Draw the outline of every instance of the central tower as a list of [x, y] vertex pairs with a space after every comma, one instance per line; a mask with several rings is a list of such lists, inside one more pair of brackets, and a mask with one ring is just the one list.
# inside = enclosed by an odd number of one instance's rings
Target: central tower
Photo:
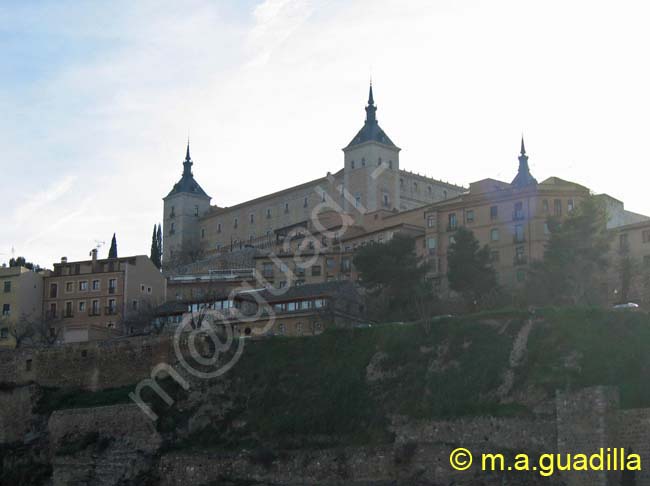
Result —
[[380, 127], [376, 117], [377, 108], [374, 101], [372, 83], [370, 83], [368, 102], [365, 108], [366, 118], [363, 126], [349, 144], [343, 149], [344, 155], [344, 188], [348, 194], [343, 203], [345, 212], [388, 210], [399, 208], [400, 189], [399, 180], [399, 149]]

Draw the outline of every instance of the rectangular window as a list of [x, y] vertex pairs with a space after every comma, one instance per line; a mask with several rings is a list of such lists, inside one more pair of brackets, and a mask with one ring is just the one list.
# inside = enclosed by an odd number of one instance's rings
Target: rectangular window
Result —
[[629, 245], [628, 234], [624, 233], [619, 235], [619, 249], [622, 251], [626, 251], [629, 249]]
[[79, 302], [78, 303], [78, 309], [80, 313], [86, 311], [86, 303], [85, 301], [81, 301]]
[[285, 214], [288, 213], [289, 213], [289, 204], [288, 202], [286, 203], [285, 204], [284, 210]]
[[429, 216], [427, 219], [427, 227], [429, 228], [433, 228], [435, 225], [435, 221], [436, 221], [434, 216]]
[[497, 228], [493, 228], [492, 230], [491, 228], [490, 237], [491, 241], [498, 241], [500, 236], [499, 235], [499, 229]]
[[516, 202], [514, 208], [514, 220], [520, 220], [524, 219], [523, 202]]
[[320, 276], [321, 274], [321, 266], [319, 265], [315, 265], [311, 267], [311, 275], [314, 276]]
[[11, 281], [4, 281], [4, 293], [10, 293], [11, 291]]
[[309, 207], [308, 206], [308, 197], [304, 197], [303, 206], [305, 208]]
[[52, 298], [57, 298], [58, 290], [58, 286], [56, 283], [52, 283], [50, 284], [50, 288], [49, 297]]
[[249, 220], [252, 225], [254, 222], [254, 214], [251, 213], [249, 216]]
[[642, 239], [643, 243], [650, 243], [650, 230], [644, 230], [642, 233]]
[[79, 281], [79, 291], [87, 291], [88, 289], [88, 281]]
[[217, 226], [217, 233], [221, 233], [222, 227], [221, 223], [218, 223]]
[[515, 243], [520, 243], [525, 241], [524, 230], [524, 226], [522, 225], [515, 225]]
[[65, 303], [64, 317], [69, 318], [73, 316], [73, 302], [69, 301]]
[[95, 316], [99, 315], [99, 300], [96, 299], [92, 301], [91, 306], [91, 315]]
[[559, 199], [555, 199], [554, 202], [554, 215], [558, 217], [562, 215], [562, 201]]
[[262, 271], [263, 277], [268, 278], [272, 278], [274, 274], [274, 267], [273, 269], [274, 264], [271, 262], [264, 262]]
[[9, 329], [5, 327], [1, 329], [0, 330], [0, 339], [4, 340], [8, 339], [9, 335]]
[[383, 194], [383, 205], [386, 207], [388, 207], [390, 203], [389, 200], [389, 195], [387, 194]]
[[523, 246], [517, 246], [515, 250], [515, 262], [514, 260], [515, 265], [519, 265], [524, 264], [526, 263], [525, 250]]
[[498, 206], [495, 205], [490, 207], [490, 219], [494, 221], [495, 220], [498, 218]]
[[116, 292], [117, 282], [117, 280], [115, 279], [109, 279], [108, 284], [108, 289], [111, 294]]
[[110, 316], [111, 315], [116, 313], [116, 300], [114, 299], [110, 299], [108, 301], [107, 312]]
[[571, 213], [574, 209], [574, 201], [573, 199], [569, 199], [567, 202], [567, 209], [568, 213]]
[[542, 208], [544, 213], [548, 213], [549, 211], [549, 201], [546, 199], [545, 198], [542, 202]]
[[233, 227], [236, 228], [238, 227], [238, 218], [234, 218]]
[[437, 239], [434, 237], [429, 237], [427, 240], [427, 248], [430, 250], [435, 250], [437, 245]]
[[335, 259], [333, 258], [327, 258], [326, 261], [326, 265], [328, 270], [333, 270], [335, 267]]
[[341, 260], [341, 270], [344, 272], [350, 272], [351, 268], [351, 262], [349, 257], [343, 257]]
[[472, 210], [468, 210], [466, 213], [466, 222], [469, 223], [473, 223], [474, 221], [474, 211]]
[[3, 304], [2, 312], [2, 316], [6, 316], [4, 317], [10, 316], [11, 311], [10, 304]]
[[100, 280], [93, 280], [92, 283], [92, 287], [91, 287], [93, 291], [97, 291], [100, 290]]
[[272, 215], [271, 210], [270, 208], [267, 208], [266, 213], [266, 217], [267, 219], [271, 219]]
[[65, 292], [68, 293], [72, 293], [74, 290], [74, 282], [66, 282], [65, 287]]
[[456, 214], [451, 212], [448, 216], [448, 231], [455, 231], [457, 228], [457, 223]]

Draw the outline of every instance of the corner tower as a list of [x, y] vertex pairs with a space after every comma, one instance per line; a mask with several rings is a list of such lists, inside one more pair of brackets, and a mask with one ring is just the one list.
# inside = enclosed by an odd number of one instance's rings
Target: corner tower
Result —
[[372, 82], [369, 89], [368, 103], [365, 108], [366, 118], [363, 126], [349, 144], [343, 149], [344, 155], [344, 187], [351, 197], [345, 198], [343, 203], [345, 212], [352, 212], [356, 209], [370, 212], [382, 209], [389, 210], [399, 207], [400, 190], [399, 183], [399, 154], [400, 150], [379, 126], [376, 116], [377, 108], [374, 101]]
[[211, 199], [200, 186], [193, 177], [192, 168], [193, 163], [190, 156], [189, 139], [183, 166], [182, 178], [176, 183], [168, 195], [164, 198], [163, 233], [163, 263], [166, 268], [176, 261], [181, 262], [188, 253], [198, 249], [199, 241], [199, 217], [209, 209]]

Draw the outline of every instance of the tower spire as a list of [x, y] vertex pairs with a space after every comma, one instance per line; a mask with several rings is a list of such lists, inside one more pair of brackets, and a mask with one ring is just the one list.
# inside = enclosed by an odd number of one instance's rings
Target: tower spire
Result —
[[188, 138], [187, 147], [186, 151], [186, 155], [185, 159], [183, 163], [184, 168], [183, 172], [183, 176], [193, 176], [191, 168], [193, 164], [193, 163], [190, 156], [190, 151], [189, 136]]
[[526, 154], [523, 135], [522, 133], [520, 155], [518, 156], [519, 164], [518, 172], [511, 184], [518, 187], [526, 186], [532, 184], [537, 184], [537, 180], [531, 175], [528, 163], [528, 157]]
[[371, 80], [369, 88], [369, 94], [368, 103], [365, 109], [367, 114], [366, 120], [366, 124], [371, 123], [376, 123], [376, 111], [377, 109], [375, 105], [373, 93], [372, 82]]

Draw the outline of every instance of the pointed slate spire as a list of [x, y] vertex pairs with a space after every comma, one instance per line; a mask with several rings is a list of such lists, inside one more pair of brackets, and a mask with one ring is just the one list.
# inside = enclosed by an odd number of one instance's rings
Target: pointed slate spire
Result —
[[184, 168], [183, 175], [186, 176], [191, 176], [193, 175], [191, 169], [193, 163], [190, 156], [190, 150], [189, 137], [188, 139], [186, 152], [186, 156], [185, 159], [183, 163]]
[[522, 136], [521, 143], [520, 154], [518, 158], [519, 162], [518, 172], [511, 184], [518, 187], [521, 187], [533, 184], [537, 184], [537, 180], [533, 177], [530, 171], [528, 163], [528, 157], [526, 154], [523, 135]]
[[367, 114], [366, 119], [366, 124], [370, 123], [377, 124], [376, 115], [376, 111], [377, 109], [374, 102], [372, 84], [370, 82], [368, 103], [365, 109]]
[[391, 140], [380, 127], [377, 121], [376, 116], [377, 108], [375, 104], [372, 84], [371, 80], [369, 88], [368, 102], [365, 108], [366, 114], [365, 124], [348, 145], [346, 149], [359, 144], [370, 141], [379, 142], [388, 146], [395, 147], [394, 143]]

